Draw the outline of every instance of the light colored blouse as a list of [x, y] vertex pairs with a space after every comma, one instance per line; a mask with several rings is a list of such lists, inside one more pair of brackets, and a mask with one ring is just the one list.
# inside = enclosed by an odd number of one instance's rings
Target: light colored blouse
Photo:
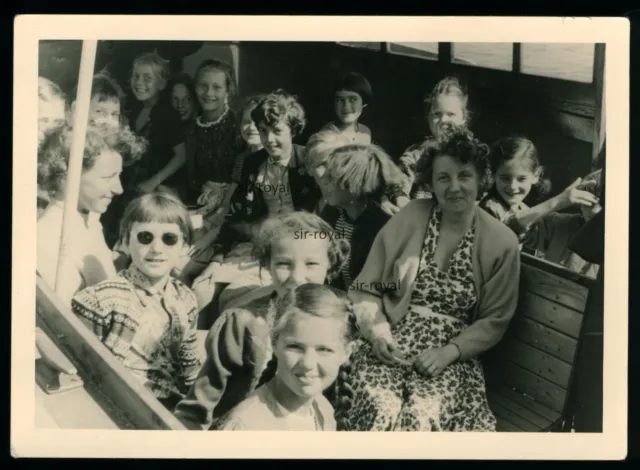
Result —
[[[58, 297], [69, 307], [73, 295], [80, 290], [116, 276], [113, 253], [108, 247], [105, 241], [102, 226], [99, 220], [100, 214], [90, 213], [84, 216], [74, 209], [72, 230], [62, 261], [61, 281], [62, 285]], [[64, 203], [60, 201], [54, 201], [46, 208], [39, 218], [37, 224], [37, 271], [53, 290], [56, 282], [56, 272], [58, 263], [63, 221]]]
[[314, 399], [309, 408], [309, 414], [291, 413], [278, 403], [273, 393], [273, 380], [253, 392], [227, 415], [219, 424], [214, 426], [215, 430], [278, 431], [336, 431], [336, 425], [333, 408], [325, 397], [321, 395]]

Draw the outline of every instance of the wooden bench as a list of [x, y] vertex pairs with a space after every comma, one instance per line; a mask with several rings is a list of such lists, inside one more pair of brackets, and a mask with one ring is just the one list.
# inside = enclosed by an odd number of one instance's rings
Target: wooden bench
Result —
[[[576, 408], [576, 368], [582, 341], [586, 333], [585, 326], [587, 314], [602, 317], [602, 277], [597, 281], [522, 253], [522, 264], [520, 298], [518, 309], [502, 341], [482, 358], [486, 377], [488, 402], [498, 420], [498, 432], [535, 432], [570, 431], [573, 425], [573, 419]], [[597, 377], [593, 377], [591, 384], [597, 387]]]

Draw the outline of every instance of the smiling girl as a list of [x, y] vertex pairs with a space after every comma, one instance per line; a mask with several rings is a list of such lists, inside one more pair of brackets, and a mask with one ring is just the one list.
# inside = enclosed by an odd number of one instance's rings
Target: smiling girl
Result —
[[273, 358], [263, 373], [261, 380], [264, 384], [252, 393], [214, 426], [218, 430], [295, 430], [336, 431], [336, 425], [332, 406], [322, 393], [334, 383], [342, 364], [347, 361], [356, 336], [355, 321], [350, 303], [342, 292], [317, 284], [303, 284], [288, 292], [281, 301], [275, 303], [270, 313], [275, 319], [271, 334]]
[[[223, 416], [255, 389], [264, 370], [272, 355], [272, 349], [269, 337], [274, 320], [272, 304], [298, 285], [309, 283], [322, 284], [337, 275], [348, 253], [348, 244], [344, 240], [327, 236], [334, 231], [329, 225], [317, 216], [303, 211], [268, 218], [261, 227], [253, 241], [254, 255], [261, 267], [268, 270], [273, 280], [273, 284], [247, 294], [246, 302], [238, 300], [235, 307], [225, 310], [213, 325], [207, 337], [205, 346], [207, 357], [198, 377], [186, 398], [178, 404], [175, 414], [189, 429], [199, 430], [209, 428], [214, 420]], [[325, 233], [325, 237], [304, 236], [305, 233], [314, 234]]]
[[131, 257], [131, 265], [115, 277], [79, 292], [72, 300], [72, 310], [137, 379], [142, 383], [170, 410], [182, 398], [197, 375], [200, 364], [197, 351], [196, 335], [197, 304], [194, 293], [179, 281], [171, 277], [170, 273], [191, 241], [193, 231], [187, 210], [174, 196], [163, 193], [154, 193], [134, 199], [126, 209], [121, 226], [121, 244]]

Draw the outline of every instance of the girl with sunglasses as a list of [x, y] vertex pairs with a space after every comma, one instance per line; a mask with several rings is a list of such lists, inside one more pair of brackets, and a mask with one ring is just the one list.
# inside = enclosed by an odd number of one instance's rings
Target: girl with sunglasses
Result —
[[194, 293], [181, 282], [169, 275], [176, 264], [188, 249], [193, 237], [193, 229], [187, 209], [178, 199], [168, 193], [151, 193], [134, 199], [127, 207], [120, 227], [120, 244], [131, 256], [131, 265], [113, 278], [80, 291], [72, 300], [72, 310], [119, 360], [171, 411], [186, 392], [197, 375], [200, 365], [197, 343], [197, 303]]

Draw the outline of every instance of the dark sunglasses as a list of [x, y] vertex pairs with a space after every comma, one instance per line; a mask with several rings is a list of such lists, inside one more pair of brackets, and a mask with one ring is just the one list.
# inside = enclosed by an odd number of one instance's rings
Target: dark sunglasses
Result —
[[[177, 244], [179, 240], [179, 235], [171, 232], [167, 232], [162, 234], [161, 239], [163, 243], [167, 246], [173, 246]], [[152, 243], [154, 239], [154, 234], [148, 231], [142, 231], [137, 234], [137, 239], [140, 244], [144, 245], [148, 245]]]

